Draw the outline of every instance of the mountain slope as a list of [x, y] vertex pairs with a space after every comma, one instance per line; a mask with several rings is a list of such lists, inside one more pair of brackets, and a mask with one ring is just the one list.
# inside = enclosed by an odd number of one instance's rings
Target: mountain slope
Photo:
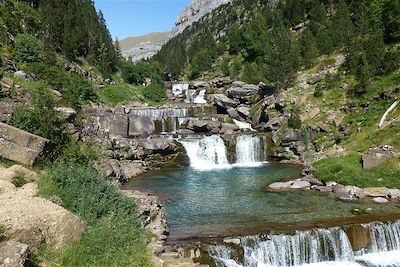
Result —
[[155, 32], [146, 35], [135, 37], [129, 37], [120, 41], [120, 46], [123, 57], [127, 59], [130, 58], [135, 62], [145, 59], [150, 58], [160, 50], [163, 44], [168, 40], [170, 32]]

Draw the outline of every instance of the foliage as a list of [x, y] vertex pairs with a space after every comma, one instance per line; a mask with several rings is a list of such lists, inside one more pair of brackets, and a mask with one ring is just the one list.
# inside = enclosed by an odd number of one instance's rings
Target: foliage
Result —
[[377, 167], [371, 169], [365, 170], [362, 167], [361, 160], [361, 156], [357, 154], [349, 154], [349, 155], [341, 157], [323, 159], [315, 163], [314, 166], [316, 169], [316, 176], [323, 181], [334, 181], [346, 185], [353, 185], [361, 187], [380, 187], [382, 186], [400, 188], [400, 183], [397, 177], [400, 177], [400, 170], [398, 160], [390, 160]]
[[119, 84], [111, 85], [106, 85], [100, 89], [99, 94], [100, 97], [102, 101], [104, 101], [107, 105], [111, 106], [115, 106], [118, 104], [122, 104], [136, 99], [136, 95], [140, 93], [140, 88], [137, 86], [130, 85], [125, 83], [117, 83]]
[[29, 182], [26, 178], [24, 174], [20, 173], [16, 173], [12, 178], [11, 183], [13, 184], [17, 187], [21, 187], [25, 184]]
[[5, 239], [6, 241], [5, 227], [1, 225], [0, 226], [0, 242], [4, 241]]
[[288, 119], [288, 126], [291, 128], [296, 129], [300, 129], [302, 125], [300, 117], [300, 111], [298, 107], [292, 107], [290, 111], [290, 115]]
[[161, 103], [166, 97], [166, 91], [162, 84], [153, 84], [152, 85], [145, 87], [143, 87], [143, 95], [145, 99], [146, 100], [153, 103]]
[[68, 142], [68, 136], [63, 131], [64, 126], [62, 120], [57, 116], [55, 116], [54, 108], [56, 107], [54, 98], [47, 88], [41, 87], [34, 91], [33, 92], [33, 100], [31, 104], [23, 103], [17, 106], [17, 107], [14, 111], [10, 121], [10, 124], [18, 128], [46, 138], [54, 142], [57, 146], [54, 157], [60, 153], [60, 148]]
[[160, 68], [158, 64], [154, 62], [149, 62], [143, 61], [135, 64], [131, 62], [124, 62], [122, 65], [122, 76], [125, 82], [131, 84], [140, 84], [144, 83], [146, 78], [151, 80], [152, 83], [158, 83], [162, 81], [162, 77]]
[[39, 259], [45, 262], [50, 261], [54, 262], [61, 266], [149, 266], [146, 248], [140, 222], [137, 215], [136, 203], [133, 199], [123, 196], [120, 191], [103, 177], [90, 168], [74, 163], [58, 163], [48, 169], [45, 177], [39, 183], [39, 196], [50, 198], [56, 196], [60, 199], [64, 207], [76, 214], [86, 222], [86, 232], [78, 243], [69, 246], [60, 251], [53, 251], [49, 249], [42, 251]]
[[43, 62], [45, 55], [44, 43], [37, 38], [31, 35], [25, 34], [20, 34], [15, 38], [14, 53], [14, 59], [18, 62], [22, 63]]
[[77, 74], [73, 73], [67, 72], [60, 68], [40, 63], [36, 63], [28, 65], [27, 71], [32, 74], [37, 78], [42, 80], [46, 82], [54, 88], [52, 89], [59, 91], [63, 95], [63, 99], [64, 105], [72, 106], [76, 106], [79, 104], [83, 104], [89, 101], [97, 101], [97, 96], [95, 92], [92, 84], [85, 78]]

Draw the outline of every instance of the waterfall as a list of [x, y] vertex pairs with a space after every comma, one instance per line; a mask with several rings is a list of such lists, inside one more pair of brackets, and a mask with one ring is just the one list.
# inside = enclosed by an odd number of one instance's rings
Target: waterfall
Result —
[[236, 140], [236, 165], [247, 165], [249, 166], [254, 165], [258, 165], [262, 164], [265, 160], [265, 152], [263, 138], [259, 136], [247, 135], [239, 135]]
[[369, 245], [364, 249], [353, 253], [351, 244], [345, 231], [340, 227], [325, 229], [318, 229], [310, 231], [298, 231], [293, 235], [273, 235], [266, 237], [253, 236], [241, 238], [240, 245], [242, 252], [229, 246], [221, 245], [209, 246], [208, 253], [219, 267], [253, 267], [257, 266], [274, 267], [305, 266], [400, 266], [400, 221], [386, 224], [380, 223], [374, 223], [362, 225], [368, 229], [371, 241]]
[[187, 108], [136, 108], [131, 110], [130, 110], [129, 114], [141, 117], [148, 117], [161, 119], [162, 118], [174, 117], [177, 118], [188, 117], [188, 113], [189, 113]]
[[207, 100], [206, 102], [205, 97], [206, 90], [205, 89], [201, 89], [203, 90], [200, 90], [199, 94], [194, 98], [193, 103], [198, 104], [207, 104]]
[[200, 139], [192, 139], [180, 140], [180, 142], [184, 147], [190, 160], [190, 166], [197, 169], [206, 170], [220, 168], [225, 168], [230, 166], [227, 157], [226, 149], [223, 139], [218, 135], [214, 135], [210, 136], [207, 136]]
[[255, 131], [251, 126], [251, 124], [245, 122], [241, 122], [235, 119], [233, 119], [234, 122], [236, 126], [237, 126], [241, 129], [245, 130], [249, 130], [255, 132]]

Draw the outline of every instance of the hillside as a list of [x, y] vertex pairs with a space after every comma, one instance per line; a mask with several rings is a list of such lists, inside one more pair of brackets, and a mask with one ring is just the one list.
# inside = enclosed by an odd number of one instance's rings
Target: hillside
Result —
[[146, 35], [134, 37], [129, 37], [120, 41], [119, 40], [120, 47], [123, 57], [127, 59], [130, 58], [135, 62], [145, 59], [150, 58], [160, 50], [163, 44], [165, 44], [169, 38], [170, 32], [157, 32], [151, 33]]

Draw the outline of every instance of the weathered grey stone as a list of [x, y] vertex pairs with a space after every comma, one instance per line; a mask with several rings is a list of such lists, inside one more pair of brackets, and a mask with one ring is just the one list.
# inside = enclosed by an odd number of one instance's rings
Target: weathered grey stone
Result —
[[381, 204], [389, 202], [386, 198], [380, 197], [375, 197], [377, 198], [373, 198], [373, 201], [377, 203], [383, 203]]
[[106, 132], [107, 132], [112, 135], [128, 136], [129, 125], [129, 121], [128, 116], [124, 115], [105, 114], [107, 115], [100, 115], [95, 119], [97, 119], [98, 127]]
[[129, 117], [129, 133], [128, 131], [129, 136], [136, 136], [153, 134], [155, 131], [155, 123], [152, 119], [148, 117], [130, 116]]
[[3, 123], [0, 123], [0, 155], [4, 158], [15, 161], [25, 164], [29, 165], [33, 165], [40, 157], [45, 156], [47, 152], [51, 150], [52, 144], [50, 140], [37, 136], [19, 129]]
[[256, 96], [259, 94], [259, 87], [258, 85], [254, 85], [246, 84], [240, 87], [232, 87], [226, 92], [228, 92], [228, 96], [235, 99], [244, 100], [248, 101], [251, 97]]
[[221, 130], [227, 130], [236, 131], [240, 130], [238, 126], [236, 124], [228, 123], [221, 123]]
[[281, 141], [285, 143], [294, 142], [294, 141], [298, 141], [302, 140], [302, 138], [301, 131], [297, 129], [289, 129], [285, 131], [281, 137]]
[[149, 150], [157, 152], [173, 150], [175, 147], [172, 140], [163, 138], [151, 138], [153, 139], [144, 140], [140, 141], [141, 146], [146, 149]]
[[240, 239], [238, 238], [224, 238], [223, 241], [224, 243], [231, 244], [240, 245], [241, 243]]
[[209, 121], [205, 120], [194, 120], [193, 123], [193, 128], [195, 132], [205, 132], [209, 130], [207, 128]]
[[56, 107], [54, 110], [59, 113], [60, 118], [65, 121], [72, 122], [75, 120], [77, 113], [73, 108], [67, 107]]
[[362, 156], [363, 166], [364, 169], [368, 169], [373, 168], [378, 166], [384, 162], [390, 159], [398, 156], [398, 155], [391, 147], [385, 146], [384, 147], [378, 148], [379, 147], [370, 149]]
[[226, 110], [231, 107], [235, 107], [239, 105], [239, 102], [236, 100], [230, 98], [222, 94], [215, 94], [214, 97], [214, 103], [218, 106]]
[[354, 199], [352, 195], [348, 194], [341, 194], [343, 195], [339, 195], [338, 198], [339, 200], [347, 202], [349, 201], [353, 201]]
[[309, 182], [305, 181], [295, 181], [291, 186], [290, 188], [293, 189], [308, 189], [312, 186], [311, 185]]
[[306, 181], [310, 183], [312, 185], [322, 186], [323, 184], [322, 182], [317, 179], [312, 175], [307, 175], [302, 178], [301, 179], [302, 181]]
[[393, 199], [400, 199], [400, 190], [398, 189], [389, 189], [388, 192], [389, 197]]
[[27, 79], [28, 77], [28, 75], [24, 72], [20, 70], [21, 71], [16, 71], [14, 74], [15, 77], [22, 79]]
[[241, 117], [246, 118], [250, 116], [250, 108], [246, 107], [242, 107], [244, 106], [240, 107], [236, 109], [237, 111]]
[[210, 131], [216, 130], [218, 133], [221, 127], [221, 122], [219, 121], [209, 121], [207, 124], [207, 129]]
[[10, 241], [1, 242], [0, 245], [0, 266], [7, 267], [23, 267], [28, 266], [29, 262], [28, 264], [29, 259], [28, 258], [30, 253], [28, 245], [14, 241], [10, 240]]
[[236, 109], [232, 108], [228, 108], [227, 111], [227, 112], [229, 116], [230, 117], [234, 119], [240, 119], [240, 116]]
[[178, 131], [177, 129], [177, 134], [187, 135], [196, 133], [192, 130], [188, 129], [179, 129]]
[[278, 130], [281, 126], [287, 122], [287, 118], [284, 116], [278, 116], [280, 117], [275, 117], [270, 119], [267, 123], [265, 127], [267, 131], [274, 131]]
[[364, 192], [366, 196], [373, 197], [387, 197], [389, 192], [388, 193], [388, 189], [384, 187], [366, 187], [368, 188], [364, 188]]
[[294, 182], [295, 181], [290, 181], [288, 182], [276, 182], [269, 185], [268, 187], [273, 190], [285, 190], [290, 188]]
[[321, 192], [328, 193], [332, 192], [332, 187], [324, 186], [315, 186], [314, 189]]

